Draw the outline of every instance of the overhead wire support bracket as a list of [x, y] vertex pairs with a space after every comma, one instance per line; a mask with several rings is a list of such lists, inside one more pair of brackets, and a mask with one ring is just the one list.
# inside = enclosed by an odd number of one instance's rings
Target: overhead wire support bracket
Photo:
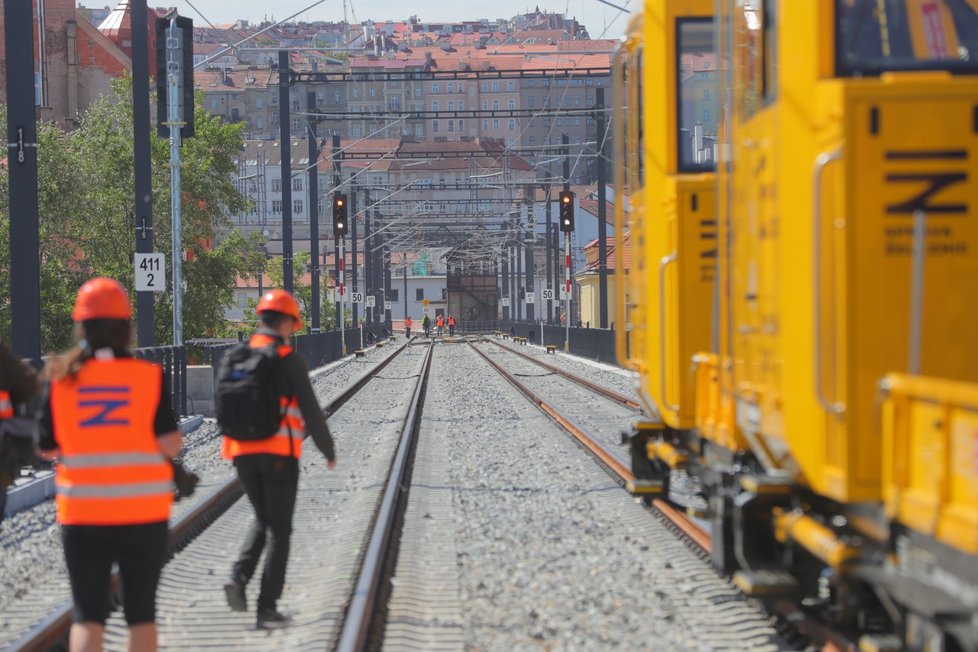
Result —
[[320, 83], [390, 81], [469, 80], [543, 79], [553, 80], [558, 79], [596, 77], [606, 77], [611, 74], [610, 66], [590, 68], [551, 68], [508, 70], [452, 70], [357, 72], [317, 72], [289, 70], [289, 85], [299, 83]]

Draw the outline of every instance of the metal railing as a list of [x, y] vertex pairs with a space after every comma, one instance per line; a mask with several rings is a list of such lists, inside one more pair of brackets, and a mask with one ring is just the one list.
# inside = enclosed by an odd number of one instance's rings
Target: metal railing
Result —
[[133, 353], [135, 357], [157, 363], [163, 367], [164, 378], [170, 384], [172, 407], [179, 417], [187, 416], [188, 412], [187, 387], [187, 349], [183, 346], [162, 346], [133, 349]]

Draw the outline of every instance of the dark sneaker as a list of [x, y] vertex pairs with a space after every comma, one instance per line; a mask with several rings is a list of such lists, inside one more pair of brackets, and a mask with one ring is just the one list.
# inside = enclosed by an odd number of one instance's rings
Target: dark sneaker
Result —
[[257, 627], [260, 629], [278, 629], [286, 627], [290, 625], [292, 621], [290, 617], [279, 612], [274, 609], [260, 610], [257, 615]]
[[229, 607], [234, 611], [242, 612], [247, 611], [247, 600], [244, 585], [234, 581], [230, 580], [223, 587]]

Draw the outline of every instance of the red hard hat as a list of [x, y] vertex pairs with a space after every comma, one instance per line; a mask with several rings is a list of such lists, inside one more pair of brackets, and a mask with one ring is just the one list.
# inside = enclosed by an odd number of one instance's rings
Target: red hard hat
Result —
[[295, 318], [295, 330], [301, 330], [302, 326], [300, 309], [295, 299], [288, 291], [277, 289], [266, 293], [262, 296], [256, 308], [256, 315], [266, 311], [275, 311]]
[[88, 281], [79, 289], [76, 300], [72, 317], [76, 321], [84, 321], [94, 319], [130, 319], [132, 314], [128, 294], [121, 284], [112, 278], [98, 277]]

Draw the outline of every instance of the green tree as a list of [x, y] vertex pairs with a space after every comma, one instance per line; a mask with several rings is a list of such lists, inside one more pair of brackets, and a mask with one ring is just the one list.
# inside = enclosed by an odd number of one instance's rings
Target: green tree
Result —
[[[303, 283], [303, 277], [310, 263], [310, 253], [303, 251], [293, 255], [293, 295], [299, 305], [304, 328], [312, 327], [312, 291], [311, 284], [307, 285]], [[331, 328], [335, 319], [336, 310], [333, 302], [328, 299], [328, 289], [325, 283], [320, 283], [321, 327], [324, 330]], [[284, 287], [284, 274], [281, 260], [276, 260], [274, 264], [270, 264], [267, 269], [267, 274], [271, 283], [269, 289], [280, 288]], [[257, 305], [258, 299], [253, 299], [248, 302], [248, 314], [253, 314]]]
[[[134, 242], [133, 119], [130, 79], [114, 82], [112, 92], [96, 101], [82, 117], [78, 129], [66, 133], [50, 123], [39, 123], [39, 202], [42, 302], [42, 346], [47, 350], [65, 348], [71, 339], [71, 308], [78, 285], [95, 274], [116, 278], [132, 291]], [[182, 227], [183, 275], [185, 280], [183, 333], [186, 339], [224, 334], [227, 330], [223, 311], [233, 303], [236, 278], [247, 278], [264, 265], [260, 237], [245, 237], [230, 227], [229, 216], [246, 208], [247, 201], [234, 184], [243, 125], [227, 124], [203, 111], [199, 96], [195, 111], [196, 137], [187, 141], [182, 148]], [[154, 134], [151, 140], [154, 250], [165, 252], [170, 265], [171, 241], [169, 143]], [[0, 172], [0, 283], [9, 283], [9, 218], [6, 167]], [[156, 294], [156, 337], [161, 345], [172, 341], [171, 292]], [[0, 334], [9, 335], [9, 309], [0, 315]], [[228, 232], [215, 246], [215, 233]]]

